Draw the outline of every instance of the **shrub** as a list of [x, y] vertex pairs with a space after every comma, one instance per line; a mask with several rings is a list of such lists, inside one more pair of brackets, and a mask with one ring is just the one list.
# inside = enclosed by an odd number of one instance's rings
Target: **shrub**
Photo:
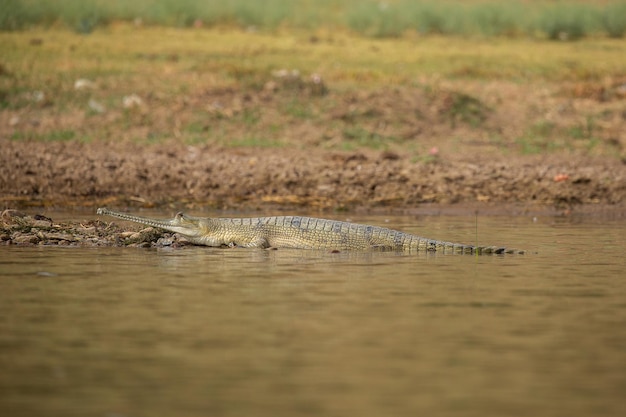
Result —
[[584, 37], [587, 33], [594, 11], [587, 6], [581, 4], [575, 5], [558, 4], [558, 5], [544, 9], [538, 21], [539, 28], [549, 39], [556, 40], [575, 40]]
[[617, 38], [623, 37], [624, 33], [626, 33], [626, 3], [617, 3], [606, 6], [602, 14], [602, 24], [603, 28], [610, 37]]

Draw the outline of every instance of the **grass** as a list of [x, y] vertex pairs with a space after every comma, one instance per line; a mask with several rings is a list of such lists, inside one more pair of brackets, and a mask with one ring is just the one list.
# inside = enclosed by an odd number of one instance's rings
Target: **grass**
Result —
[[551, 40], [576, 40], [585, 37], [588, 33], [593, 31], [598, 28], [598, 22], [601, 11], [594, 9], [591, 5], [585, 4], [578, 4], [568, 5], [567, 9], [558, 3], [543, 10], [535, 25], [543, 33]]
[[343, 150], [353, 150], [361, 148], [367, 148], [379, 150], [386, 150], [394, 143], [398, 142], [398, 138], [388, 135], [384, 135], [374, 131], [370, 131], [359, 126], [349, 126], [344, 129], [342, 133], [345, 140], [343, 143]]
[[556, 127], [554, 123], [547, 121], [541, 121], [530, 127], [528, 131], [524, 135], [517, 139], [517, 143], [520, 149], [522, 154], [538, 154], [548, 152], [552, 152], [563, 147], [562, 143], [557, 142], [554, 138], [554, 134]]
[[518, 138], [516, 142], [522, 154], [539, 154], [552, 153], [562, 151], [572, 152], [577, 151], [582, 151], [586, 153], [590, 153], [602, 143], [601, 139], [595, 132], [594, 121], [593, 117], [587, 116], [585, 123], [567, 127], [557, 126], [554, 122], [542, 121], [535, 124], [522, 136]]
[[[272, 79], [271, 71], [283, 68], [297, 68], [303, 76], [316, 72], [322, 74], [327, 82], [353, 84], [357, 83], [380, 84], [407, 82], [416, 79], [414, 74], [469, 77], [487, 79], [530, 79], [537, 78], [560, 79], [577, 79], [583, 73], [587, 78], [622, 72], [625, 63], [623, 44], [610, 40], [594, 39], [585, 44], [540, 44], [530, 39], [496, 40], [474, 40], [457, 38], [433, 37], [427, 41], [416, 42], [409, 40], [368, 40], [340, 33], [329, 36], [325, 42], [311, 43], [296, 34], [279, 36], [232, 31], [182, 31], [175, 29], [136, 29], [129, 25], [94, 33], [88, 37], [76, 37], [71, 32], [39, 30], [0, 34], [0, 46], [3, 50], [2, 63], [11, 76], [0, 76], [4, 91], [13, 94], [18, 89], [25, 91], [44, 87], [57, 93], [69, 89], [77, 78], [99, 79], [99, 87], [112, 92], [119, 89], [127, 91], [131, 84], [137, 89], [164, 88], [207, 82], [223, 86], [242, 85], [258, 89]], [[193, 82], [178, 76], [192, 73], [197, 77]], [[42, 45], [32, 45], [33, 40], [41, 40]], [[576, 58], [582, 51], [585, 55], [585, 60]], [[156, 61], [154, 57], [172, 57]], [[173, 77], [178, 77], [177, 82], [171, 83]]]
[[[468, 38], [432, 35], [427, 38], [366, 38], [346, 31], [320, 32], [313, 39], [308, 32], [282, 30], [278, 33], [246, 31], [224, 27], [211, 29], [160, 27], [137, 27], [133, 24], [117, 23], [94, 31], [86, 36], [64, 28], [32, 28], [26, 31], [0, 32], [0, 122], [5, 127], [0, 137], [18, 140], [129, 140], [149, 143], [174, 140], [190, 144], [215, 144], [232, 147], [320, 146], [324, 148], [352, 150], [362, 148], [384, 150], [428, 149], [436, 145], [443, 149], [451, 136], [473, 139], [498, 135], [504, 143], [517, 143], [521, 153], [567, 150], [568, 144], [553, 146], [546, 141], [558, 133], [576, 142], [575, 148], [602, 148], [607, 123], [596, 123], [583, 114], [565, 127], [540, 127], [532, 116], [522, 120], [514, 130], [491, 126], [499, 111], [498, 101], [483, 87], [499, 83], [525, 87], [513, 101], [538, 92], [565, 83], [585, 83], [603, 86], [607, 79], [620, 80], [626, 67], [626, 44], [620, 39], [593, 36], [576, 42], [544, 42], [522, 37]], [[123, 107], [123, 97], [134, 94], [141, 98], [143, 104], [134, 108]], [[588, 112], [621, 111], [608, 105], [615, 101], [609, 93], [607, 102]], [[327, 89], [321, 93], [312, 88], [312, 74], [321, 77]], [[74, 88], [77, 79], [89, 79], [93, 85], [82, 89]], [[100, 103], [105, 110], [95, 111], [89, 101]], [[521, 106], [516, 117], [531, 113]], [[535, 99], [541, 112], [543, 98]], [[291, 74], [286, 78], [276, 74]]]
[[623, 37], [626, 32], [626, 2], [621, 2], [608, 5], [602, 12], [600, 17], [602, 26], [603, 28], [610, 37], [617, 38]]
[[35, 25], [52, 26], [60, 23], [76, 32], [86, 34], [117, 21], [125, 21], [143, 25], [155, 25], [175, 27], [193, 27], [234, 26], [250, 30], [276, 31], [285, 28], [304, 28], [308, 30], [347, 28], [362, 35], [377, 37], [399, 37], [409, 32], [424, 34], [499, 36], [537, 36], [552, 39], [571, 40], [594, 33], [612, 37], [622, 37], [626, 29], [626, 3], [622, 0], [608, 0], [601, 2], [589, 0], [552, 1], [548, 0], [511, 0], [506, 2], [491, 0], [428, 0], [419, 2], [412, 0], [316, 0], [266, 0], [262, 1], [238, 0], [223, 1], [215, 0], [136, 0], [132, 2], [99, 0], [4, 0], [0, 9], [0, 30], [18, 30]]
[[284, 113], [298, 119], [305, 120], [311, 120], [315, 118], [316, 114], [313, 106], [309, 102], [301, 100], [294, 99], [290, 100], [284, 107]]
[[487, 118], [491, 110], [478, 99], [469, 95], [461, 93], [451, 93], [448, 99], [449, 103], [443, 113], [449, 118], [451, 123], [453, 126], [459, 121], [470, 125], [474, 127], [480, 126]]

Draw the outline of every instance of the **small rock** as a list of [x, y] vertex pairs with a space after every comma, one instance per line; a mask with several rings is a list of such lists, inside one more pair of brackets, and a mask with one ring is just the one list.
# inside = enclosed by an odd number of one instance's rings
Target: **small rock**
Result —
[[164, 246], [162, 247], [168, 246], [172, 246], [174, 242], [174, 239], [171, 237], [167, 238], [159, 238], [156, 243], [157, 246]]
[[74, 88], [77, 90], [92, 89], [96, 86], [94, 82], [87, 79], [85, 79], [81, 78], [81, 79], [76, 80], [74, 84]]
[[31, 225], [36, 228], [48, 228], [52, 225], [51, 221], [43, 220], [34, 220]]
[[13, 243], [20, 245], [29, 245], [36, 244], [39, 242], [39, 238], [37, 236], [29, 234], [16, 233], [13, 237], [12, 239]]
[[93, 99], [89, 99], [88, 105], [89, 109], [97, 113], [101, 114], [106, 112], [106, 108], [100, 103]]
[[32, 92], [31, 96], [32, 100], [39, 103], [39, 102], [43, 102], [45, 100], [45, 96], [44, 92], [37, 90], [39, 91], [36, 91]]
[[77, 239], [73, 236], [68, 234], [60, 233], [49, 233], [44, 235], [45, 240], [46, 239], [64, 241], [76, 241]]
[[143, 105], [143, 101], [139, 96], [135, 94], [130, 94], [132, 95], [124, 96], [122, 100], [123, 107], [128, 109], [133, 108], [139, 107]]

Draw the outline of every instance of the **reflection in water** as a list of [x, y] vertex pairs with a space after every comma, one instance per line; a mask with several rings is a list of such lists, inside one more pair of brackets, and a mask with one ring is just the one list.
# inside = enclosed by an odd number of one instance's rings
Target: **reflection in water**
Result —
[[[539, 252], [523, 256], [475, 256], [389, 253], [338, 253], [290, 250], [228, 250], [197, 247], [180, 250], [32, 248], [0, 247], [0, 415], [138, 416], [143, 415], [236, 416], [245, 415], [289, 416], [315, 414], [377, 416], [452, 414], [469, 415], [623, 415], [626, 409], [623, 398], [626, 388], [626, 283], [624, 279], [625, 224], [544, 224], [523, 219], [481, 218], [480, 241], [501, 243]], [[473, 219], [435, 217], [415, 228], [412, 219], [395, 219], [392, 227], [427, 236], [473, 242], [475, 235]], [[358, 221], [381, 224], [375, 217]]]

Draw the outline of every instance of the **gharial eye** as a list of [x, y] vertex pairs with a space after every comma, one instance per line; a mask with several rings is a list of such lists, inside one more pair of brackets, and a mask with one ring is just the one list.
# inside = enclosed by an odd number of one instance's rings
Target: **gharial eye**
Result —
[[176, 219], [179, 219], [184, 217], [184, 216], [183, 212], [178, 212], [175, 216]]

